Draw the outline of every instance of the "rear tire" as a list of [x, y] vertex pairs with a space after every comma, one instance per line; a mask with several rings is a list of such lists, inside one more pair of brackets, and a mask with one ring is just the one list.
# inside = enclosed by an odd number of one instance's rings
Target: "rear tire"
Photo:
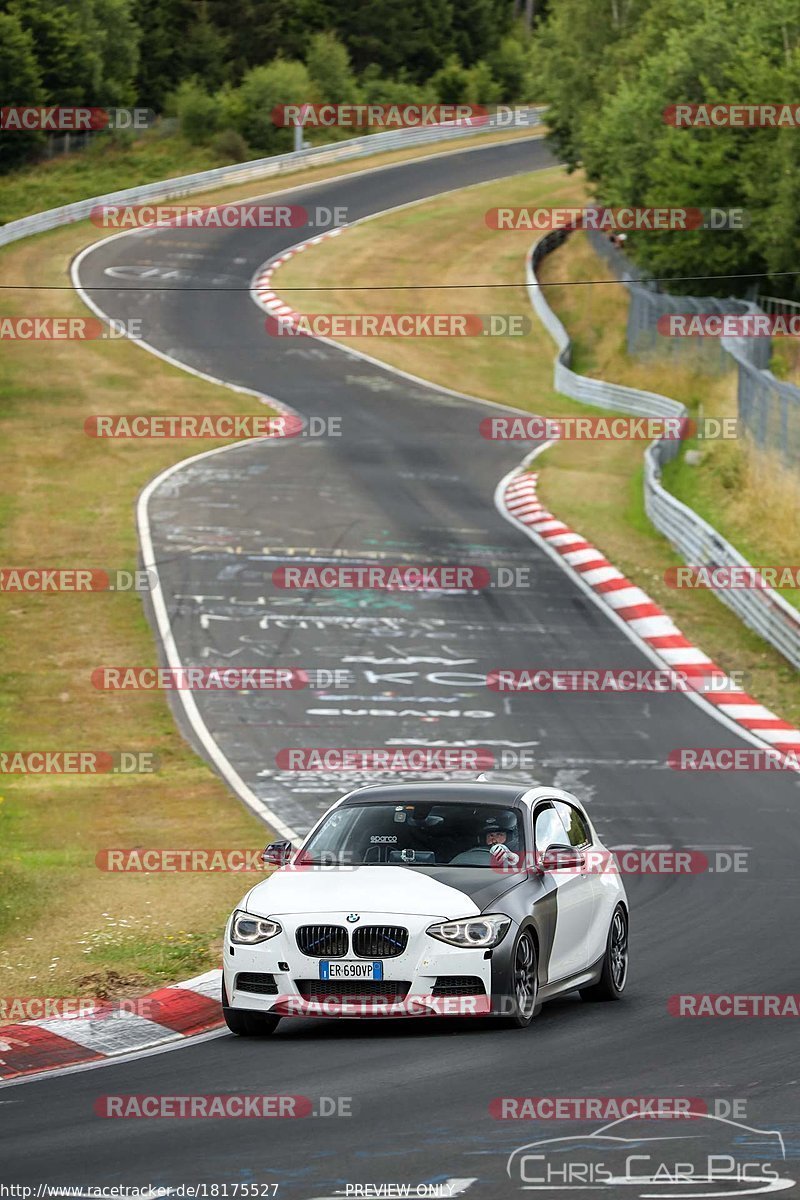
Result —
[[267, 1036], [273, 1033], [280, 1021], [280, 1017], [271, 1014], [233, 1008], [229, 1006], [227, 994], [223, 977], [221, 998], [224, 1021], [229, 1031], [238, 1036], [253, 1037]]
[[580, 990], [581, 999], [590, 1002], [619, 1000], [622, 996], [627, 982], [629, 957], [628, 948], [628, 917], [622, 905], [618, 905], [614, 913], [609, 931], [601, 976], [596, 984]]
[[510, 1028], [528, 1028], [541, 1006], [538, 1002], [538, 957], [533, 936], [527, 931], [523, 931], [517, 940], [513, 954], [510, 981], [510, 994], [513, 1008], [510, 1015], [504, 1016], [503, 1023]]

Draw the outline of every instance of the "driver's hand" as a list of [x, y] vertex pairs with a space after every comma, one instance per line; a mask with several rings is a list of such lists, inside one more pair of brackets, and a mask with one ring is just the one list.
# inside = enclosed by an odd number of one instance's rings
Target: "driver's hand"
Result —
[[517, 854], [509, 849], [506, 845], [498, 843], [491, 847], [490, 853], [493, 863], [507, 867], [517, 866], [518, 858]]

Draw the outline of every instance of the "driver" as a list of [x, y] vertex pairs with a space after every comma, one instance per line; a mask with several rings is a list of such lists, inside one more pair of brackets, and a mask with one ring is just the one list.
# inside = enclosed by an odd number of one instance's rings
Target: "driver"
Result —
[[520, 857], [515, 848], [517, 844], [517, 821], [515, 815], [510, 812], [499, 812], [484, 819], [482, 831], [482, 845], [488, 847], [493, 863], [507, 867], [513, 867], [519, 864]]

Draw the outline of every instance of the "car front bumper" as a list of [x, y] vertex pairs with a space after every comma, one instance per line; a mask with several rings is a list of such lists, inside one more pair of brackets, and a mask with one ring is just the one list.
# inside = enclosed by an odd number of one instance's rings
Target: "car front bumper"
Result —
[[[489, 1014], [492, 1006], [492, 960], [499, 950], [450, 946], [425, 932], [430, 925], [449, 918], [440, 914], [412, 916], [375, 912], [361, 913], [360, 925], [401, 925], [408, 930], [408, 945], [400, 955], [382, 958], [383, 979], [379, 982], [360, 985], [353, 981], [322, 981], [320, 967], [323, 959], [302, 953], [295, 938], [299, 926], [310, 924], [346, 925], [346, 913], [331, 912], [296, 915], [269, 914], [282, 926], [282, 933], [256, 946], [233, 945], [226, 927], [223, 957], [223, 974], [228, 1004], [231, 1008], [284, 1016], [347, 1017], [478, 1016]], [[240, 976], [260, 975], [269, 992], [247, 990], [252, 984]], [[348, 952], [347, 961], [371, 962]], [[504, 949], [513, 932], [509, 931], [498, 949]]]

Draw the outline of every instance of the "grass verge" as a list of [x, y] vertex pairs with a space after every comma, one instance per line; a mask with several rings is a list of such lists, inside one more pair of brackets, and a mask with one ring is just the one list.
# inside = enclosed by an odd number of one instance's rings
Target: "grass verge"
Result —
[[[483, 213], [492, 206], [576, 204], [586, 197], [581, 177], [554, 169], [474, 187], [367, 222], [288, 261], [274, 277], [276, 291], [302, 312], [530, 312], [524, 285], [524, 257], [531, 240], [530, 233], [488, 230]], [[644, 512], [642, 496], [642, 442], [564, 442], [539, 459], [541, 494], [553, 511], [604, 550], [611, 560], [669, 612], [686, 634], [726, 669], [746, 672], [752, 694], [790, 720], [800, 720], [795, 671], [706, 590], [676, 591], [663, 584], [664, 569], [682, 562], [650, 524]], [[552, 387], [553, 343], [535, 319], [530, 335], [518, 338], [430, 339], [344, 339], [347, 344], [441, 385], [546, 415], [576, 415], [587, 409], [556, 394]], [[551, 287], [547, 296], [579, 342], [575, 368], [668, 394], [683, 401], [693, 413], [715, 415], [730, 403], [731, 378], [711, 378], [698, 365], [657, 367], [652, 363], [626, 362], [622, 371], [626, 295], [622, 286], [607, 282], [593, 287]], [[577, 278], [610, 279], [610, 275], [583, 240], [575, 238], [567, 251], [559, 251], [545, 262], [543, 282], [564, 285]], [[400, 294], [388, 289], [411, 281], [417, 286]], [[771, 548], [761, 546], [763, 562]]]

